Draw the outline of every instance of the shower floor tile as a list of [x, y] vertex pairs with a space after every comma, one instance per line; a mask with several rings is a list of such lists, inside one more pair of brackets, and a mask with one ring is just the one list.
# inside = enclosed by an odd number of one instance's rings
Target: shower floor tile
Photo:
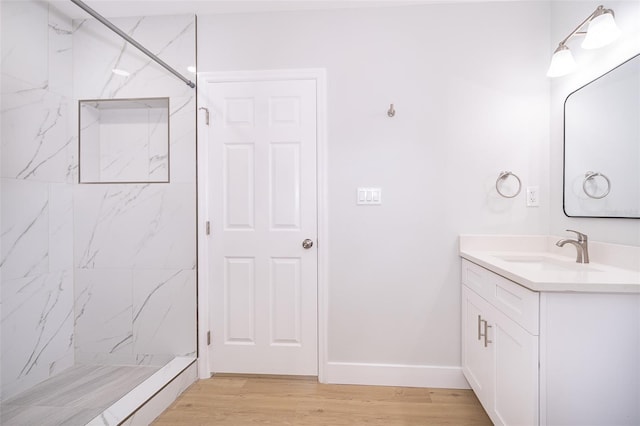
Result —
[[140, 366], [106, 366], [80, 365], [68, 369], [61, 373], [2, 403], [0, 410], [0, 423], [10, 425], [36, 425], [40, 426], [67, 425], [85, 425], [103, 411], [157, 371], [160, 367]]

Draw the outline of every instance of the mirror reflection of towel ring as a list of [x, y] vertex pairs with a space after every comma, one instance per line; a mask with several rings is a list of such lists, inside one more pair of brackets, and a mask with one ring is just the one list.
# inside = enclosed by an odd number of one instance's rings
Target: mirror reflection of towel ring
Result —
[[[601, 173], [597, 172], [587, 171], [584, 178], [582, 188], [583, 186], [583, 190], [587, 196], [593, 199], [601, 199], [607, 196], [611, 189], [611, 183], [608, 177]], [[594, 179], [599, 176], [602, 177], [606, 182], [607, 186], [605, 191], [599, 195], [595, 195], [591, 193], [587, 190], [587, 182], [588, 182]]]
[[[520, 178], [516, 175], [510, 171], [504, 171], [499, 174], [495, 187], [497, 191], [502, 197], [507, 198], [513, 198], [519, 194], [521, 190], [522, 186]], [[517, 180], [518, 188], [516, 192], [510, 195], [503, 193], [500, 188], [500, 182], [506, 180], [509, 176], [513, 176]]]

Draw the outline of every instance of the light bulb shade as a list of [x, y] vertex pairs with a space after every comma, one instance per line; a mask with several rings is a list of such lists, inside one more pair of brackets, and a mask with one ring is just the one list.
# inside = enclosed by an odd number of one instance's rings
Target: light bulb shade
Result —
[[551, 63], [547, 72], [547, 77], [557, 77], [565, 75], [571, 72], [576, 69], [576, 64], [570, 50], [565, 46], [560, 46], [555, 52], [552, 58]]
[[589, 23], [586, 35], [581, 46], [585, 49], [594, 49], [602, 47], [616, 40], [620, 35], [620, 30], [617, 26], [614, 19], [613, 15], [610, 11], [601, 14], [592, 19]]

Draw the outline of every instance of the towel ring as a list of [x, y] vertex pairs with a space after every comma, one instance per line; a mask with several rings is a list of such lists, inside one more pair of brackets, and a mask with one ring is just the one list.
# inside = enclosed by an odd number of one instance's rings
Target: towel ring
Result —
[[[585, 173], [585, 177], [583, 181], [583, 190], [587, 196], [593, 199], [601, 199], [605, 197], [610, 193], [611, 187], [611, 183], [608, 177], [602, 173], [596, 172], [588, 171]], [[587, 189], [587, 182], [592, 180], [598, 176], [602, 177], [606, 182], [607, 186], [606, 191], [600, 195], [594, 195], [590, 193]]]
[[[510, 171], [504, 171], [499, 174], [495, 187], [497, 191], [502, 197], [507, 198], [513, 198], [517, 196], [520, 192], [522, 187], [521, 181], [519, 177]], [[500, 188], [500, 182], [507, 179], [509, 176], [513, 176], [517, 180], [518, 188], [516, 192], [512, 195], [508, 195], [502, 192]]]

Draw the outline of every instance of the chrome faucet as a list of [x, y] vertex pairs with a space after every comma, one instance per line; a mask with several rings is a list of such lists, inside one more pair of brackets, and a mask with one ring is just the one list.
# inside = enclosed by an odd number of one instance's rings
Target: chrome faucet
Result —
[[588, 242], [588, 236], [580, 232], [572, 230], [566, 230], [569, 232], [573, 232], [577, 234], [577, 240], [571, 239], [563, 239], [559, 240], [556, 244], [558, 247], [562, 247], [568, 243], [572, 245], [576, 248], [577, 252], [576, 263], [589, 263]]

